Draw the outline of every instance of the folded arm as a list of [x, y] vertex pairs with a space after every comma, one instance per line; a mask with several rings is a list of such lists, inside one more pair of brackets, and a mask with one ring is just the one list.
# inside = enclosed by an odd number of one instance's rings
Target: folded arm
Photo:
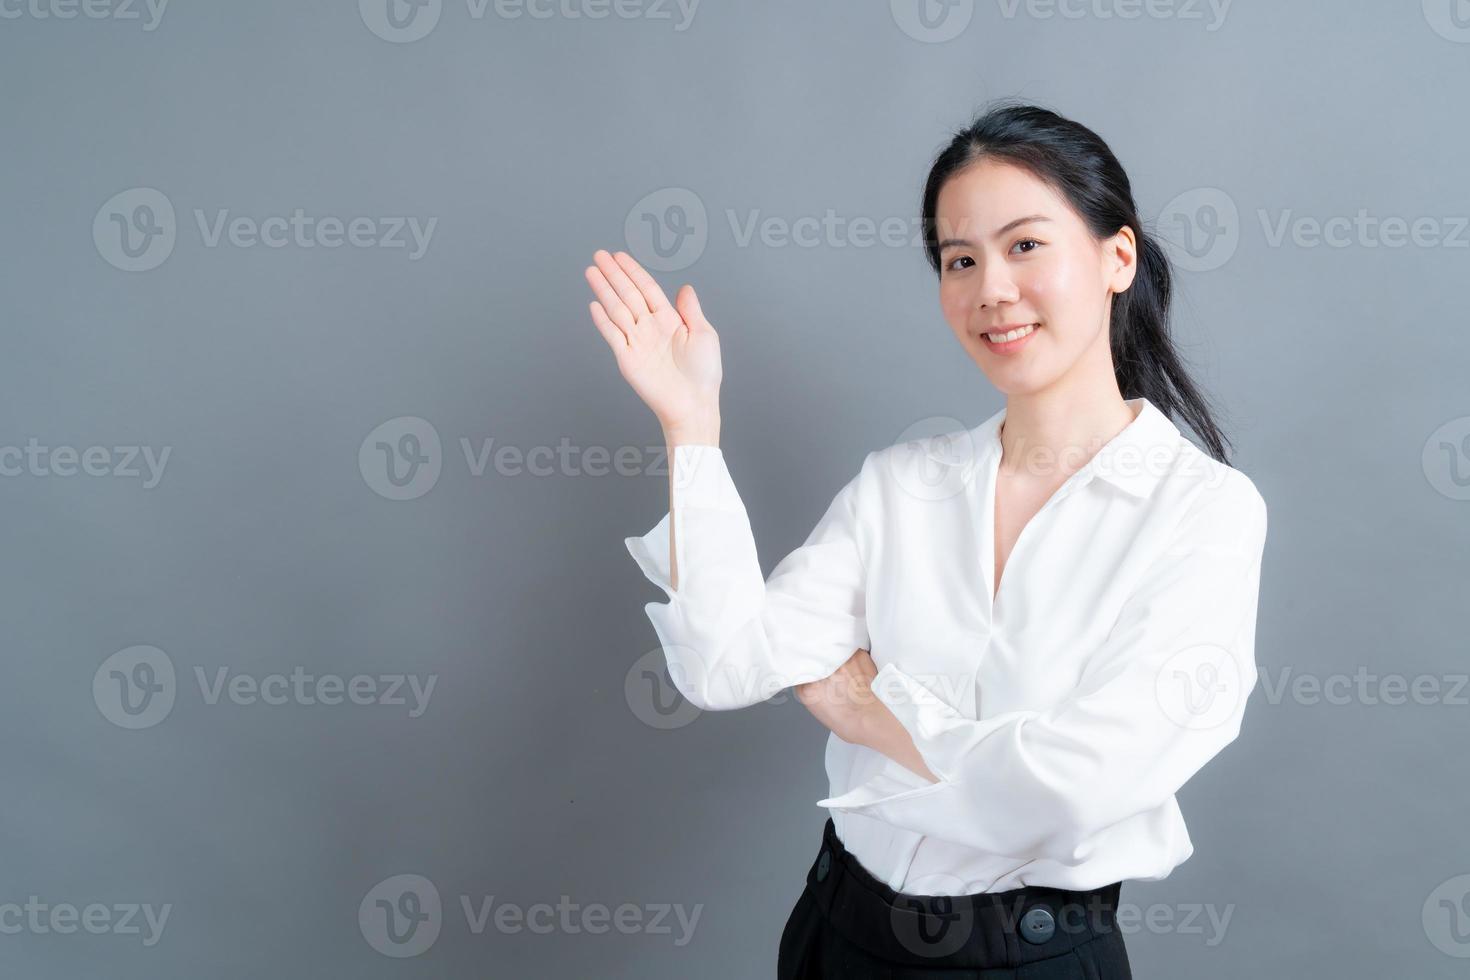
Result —
[[1106, 827], [1164, 804], [1190, 777], [1238, 735], [1247, 696], [1255, 684], [1254, 639], [1260, 567], [1266, 529], [1266, 507], [1248, 480], [1240, 479], [1207, 491], [1181, 522], [1169, 546], [1125, 603], [1107, 641], [1090, 658], [1074, 694], [1045, 710], [1010, 711], [976, 721], [964, 716], [891, 663], [876, 673], [871, 687], [902, 725], [937, 782], [920, 787], [897, 760], [871, 780], [819, 806], [865, 813], [900, 827], [999, 854], [1045, 857], [1068, 863], [1086, 860], [1087, 841]]

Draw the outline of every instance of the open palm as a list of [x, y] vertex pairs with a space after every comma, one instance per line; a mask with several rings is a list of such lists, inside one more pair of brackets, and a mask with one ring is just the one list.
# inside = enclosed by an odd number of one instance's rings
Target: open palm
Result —
[[593, 265], [586, 268], [586, 278], [598, 300], [589, 304], [592, 320], [614, 353], [621, 374], [667, 430], [716, 411], [722, 372], [718, 335], [703, 313], [693, 287], [687, 284], [677, 293], [677, 302], [671, 304], [653, 278], [626, 252], [596, 251]]

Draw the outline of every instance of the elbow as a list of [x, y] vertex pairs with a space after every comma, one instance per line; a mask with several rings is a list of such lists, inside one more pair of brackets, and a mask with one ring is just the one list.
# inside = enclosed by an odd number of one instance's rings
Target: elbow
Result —
[[748, 707], [768, 699], [776, 692], [765, 688], [769, 686], [753, 683], [758, 677], [742, 676], [741, 671], [723, 667], [719, 656], [706, 656], [688, 647], [665, 645], [662, 650], [667, 667], [668, 678], [679, 695], [692, 707], [701, 711], [728, 711]]

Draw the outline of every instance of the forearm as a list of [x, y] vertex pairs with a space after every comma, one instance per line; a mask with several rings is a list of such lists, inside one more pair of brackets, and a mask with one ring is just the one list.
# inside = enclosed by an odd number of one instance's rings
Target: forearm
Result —
[[926, 765], [911, 736], [890, 709], [880, 701], [876, 703], [874, 710], [867, 712], [860, 743], [898, 763], [913, 772], [935, 783], [940, 781]]
[[696, 422], [679, 426], [664, 426], [664, 432], [669, 474], [669, 511], [670, 515], [669, 538], [670, 558], [669, 562], [671, 587], [676, 591], [678, 587], [678, 575], [674, 521], [673, 522], [675, 468], [674, 463], [675, 451], [678, 446], [683, 444], [719, 446], [720, 420], [717, 413], [711, 413]]

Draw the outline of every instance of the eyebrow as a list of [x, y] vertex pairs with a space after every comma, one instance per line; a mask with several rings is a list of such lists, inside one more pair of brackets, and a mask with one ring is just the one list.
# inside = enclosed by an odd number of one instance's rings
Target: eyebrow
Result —
[[[993, 237], [999, 237], [1020, 226], [1029, 223], [1051, 221], [1046, 215], [1034, 214], [1014, 219], [994, 232]], [[938, 247], [940, 251], [949, 247], [973, 247], [973, 243], [967, 239], [959, 238], [948, 238], [939, 242]]]

